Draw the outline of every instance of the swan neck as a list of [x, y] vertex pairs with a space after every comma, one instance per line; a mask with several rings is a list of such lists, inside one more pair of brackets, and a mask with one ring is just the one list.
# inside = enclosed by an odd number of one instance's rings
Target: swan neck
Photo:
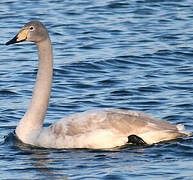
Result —
[[31, 101], [27, 111], [16, 129], [16, 134], [23, 142], [31, 144], [27, 141], [33, 141], [30, 139], [33, 135], [31, 134], [35, 133], [40, 132], [42, 128], [43, 123], [46, 113], [49, 101], [51, 89], [53, 72], [53, 60], [52, 47], [50, 39], [49, 38], [42, 42], [36, 43], [38, 49], [39, 61], [39, 66], [37, 74], [36, 81]]

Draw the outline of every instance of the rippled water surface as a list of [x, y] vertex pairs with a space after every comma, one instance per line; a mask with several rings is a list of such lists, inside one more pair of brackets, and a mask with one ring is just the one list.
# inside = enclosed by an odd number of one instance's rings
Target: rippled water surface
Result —
[[99, 0], [55, 1], [47, 0], [41, 1], [37, 0], [31, 1], [1, 0], [0, 8], [0, 102], [0, 179], [39, 179], [104, 179], [108, 180], [119, 179], [125, 180], [130, 179], [193, 179], [193, 138], [185, 138], [148, 147], [128, 147], [106, 151], [102, 150], [62, 150], [44, 149], [27, 146], [17, 141], [13, 136], [13, 132], [19, 120], [25, 112], [30, 100], [37, 70], [37, 53], [36, 46], [31, 43], [23, 43], [6, 47], [4, 43], [13, 37], [24, 24], [31, 20], [41, 20], [49, 30], [53, 44], [55, 61], [54, 68], [54, 77], [52, 94], [45, 122], [45, 127], [61, 118], [70, 114], [96, 108], [103, 108], [108, 107], [128, 109], [150, 114], [159, 119], [163, 119], [175, 124], [183, 123], [189, 131], [193, 131], [193, 13], [193, 4], [191, 0], [125, 0], [121, 1], [115, 0]]

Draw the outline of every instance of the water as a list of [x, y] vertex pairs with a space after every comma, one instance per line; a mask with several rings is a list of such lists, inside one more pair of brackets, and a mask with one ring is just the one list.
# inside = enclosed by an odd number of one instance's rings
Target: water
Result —
[[40, 1], [36, 0], [32, 1], [1, 0], [0, 5], [0, 47], [0, 166], [0, 180], [43, 179], [103, 179], [107, 180], [120, 179], [124, 180], [129, 179], [184, 179], [188, 180], [193, 178], [193, 138], [185, 138], [148, 147], [128, 147], [106, 151], [102, 150], [59, 150], [30, 147], [21, 143], [13, 137], [13, 132], [19, 120], [25, 112], [31, 96], [37, 70], [37, 54], [36, 47], [30, 43], [24, 43], [7, 47], [3, 44], [13, 37], [24, 24], [31, 20], [41, 20], [49, 30], [53, 42], [55, 63], [54, 68], [54, 78], [52, 95], [45, 123], [46, 126], [63, 117], [70, 114], [100, 107], [100, 108], [109, 107], [128, 109], [150, 114], [159, 119], [165, 119], [174, 124], [183, 123], [189, 131], [193, 131], [193, 84], [193, 17], [192, 13], [193, 7], [191, 0], [138, 0], [122, 1], [114, 0], [80, 1], [54, 1], [48, 0]]

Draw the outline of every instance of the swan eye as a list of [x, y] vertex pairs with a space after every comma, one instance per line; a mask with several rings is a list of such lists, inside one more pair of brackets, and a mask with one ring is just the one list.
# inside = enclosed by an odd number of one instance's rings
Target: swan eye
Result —
[[31, 30], [29, 31], [33, 31], [34, 29], [34, 27], [32, 25], [29, 29]]

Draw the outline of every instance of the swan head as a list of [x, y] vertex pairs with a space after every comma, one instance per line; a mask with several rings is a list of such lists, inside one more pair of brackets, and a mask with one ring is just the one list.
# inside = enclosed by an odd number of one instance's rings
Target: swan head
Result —
[[48, 38], [49, 38], [48, 32], [44, 25], [39, 21], [32, 21], [28, 23], [19, 31], [19, 32], [15, 37], [6, 43], [6, 45], [8, 45], [25, 41], [33, 42], [38, 43], [47, 39]]

